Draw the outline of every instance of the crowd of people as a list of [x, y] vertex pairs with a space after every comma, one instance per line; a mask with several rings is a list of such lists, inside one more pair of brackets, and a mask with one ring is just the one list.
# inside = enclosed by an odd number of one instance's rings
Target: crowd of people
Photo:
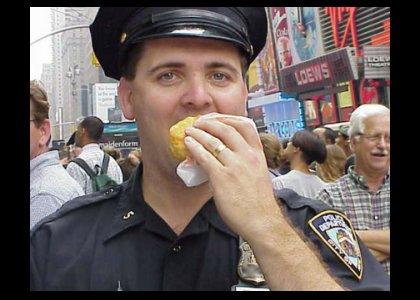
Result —
[[[120, 81], [118, 91], [121, 108], [126, 118], [136, 120], [141, 147], [123, 158], [118, 149], [98, 145], [105, 125], [95, 116], [85, 117], [61, 152], [49, 149], [51, 134], [46, 93], [38, 83], [30, 81], [31, 218], [30, 257], [30, 286], [31, 290], [306, 290], [389, 290], [389, 236], [390, 214], [389, 171], [390, 149], [389, 108], [376, 104], [361, 105], [352, 113], [349, 128], [340, 128], [339, 134], [326, 127], [298, 131], [287, 141], [267, 133], [259, 133], [245, 116], [248, 93], [245, 78], [248, 67], [265, 45], [267, 18], [264, 8], [199, 7], [195, 8], [153, 7], [101, 7], [90, 29], [94, 51], [107, 76]], [[192, 187], [186, 185], [179, 175], [177, 167], [190, 161], [180, 162], [170, 154], [169, 127], [188, 116], [204, 115], [218, 112], [213, 118], [199, 118], [185, 130], [185, 143], [189, 159], [195, 162], [207, 176], [204, 182]]]
[[[390, 274], [390, 187], [389, 183], [390, 157], [390, 112], [387, 107], [377, 104], [367, 104], [359, 106], [352, 114], [349, 125], [342, 125], [337, 133], [328, 127], [318, 127], [311, 131], [305, 130], [296, 132], [285, 149], [276, 135], [264, 133], [260, 135], [269, 168], [274, 189], [290, 188], [302, 196], [318, 199], [333, 207], [345, 213], [352, 222], [353, 226], [361, 240], [365, 242], [369, 249], [381, 263], [388, 274]], [[280, 173], [286, 161], [290, 163], [290, 171], [286, 173]]]
[[141, 149], [133, 149], [126, 157], [122, 157], [120, 150], [112, 146], [105, 146], [101, 149], [99, 144], [104, 128], [104, 123], [98, 117], [90, 116], [83, 119], [77, 129], [61, 149], [55, 149], [49, 146], [51, 139], [51, 132], [49, 120], [49, 104], [46, 93], [40, 82], [30, 81], [31, 145], [31, 165], [30, 224], [31, 228], [40, 220], [55, 211], [66, 202], [79, 196], [90, 194], [96, 191], [92, 184], [92, 179], [86, 171], [77, 163], [76, 158], [84, 161], [95, 174], [99, 174], [103, 165], [103, 161], [108, 153], [109, 159], [106, 173], [117, 185], [129, 179], [137, 165], [141, 162]]

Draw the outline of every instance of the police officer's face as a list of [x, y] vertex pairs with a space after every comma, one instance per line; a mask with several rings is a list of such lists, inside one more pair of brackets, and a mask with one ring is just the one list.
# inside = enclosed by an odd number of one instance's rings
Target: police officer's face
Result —
[[364, 122], [365, 127], [363, 135], [354, 137], [351, 140], [351, 145], [356, 156], [356, 167], [368, 173], [372, 172], [376, 173], [380, 172], [385, 174], [388, 171], [390, 159], [390, 119], [388, 116], [379, 115], [366, 118]]
[[[125, 117], [131, 119], [136, 118], [145, 161], [153, 155], [155, 157], [161, 155], [169, 157], [169, 127], [188, 116], [216, 112], [234, 115], [246, 115], [247, 88], [241, 70], [241, 58], [238, 50], [229, 43], [212, 39], [196, 38], [162, 38], [145, 41], [143, 51], [137, 64], [136, 75], [132, 81], [128, 81], [122, 78], [119, 91], [122, 106]], [[172, 167], [178, 162], [172, 161]]]

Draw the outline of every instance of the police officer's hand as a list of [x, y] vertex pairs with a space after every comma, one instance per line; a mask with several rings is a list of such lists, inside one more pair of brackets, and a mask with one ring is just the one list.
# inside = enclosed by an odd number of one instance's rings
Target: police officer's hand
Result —
[[[217, 209], [222, 218], [231, 229], [247, 240], [271, 226], [270, 223], [280, 217], [280, 211], [274, 196], [262, 145], [259, 136], [252, 123], [242, 120], [220, 116], [216, 119], [202, 119], [197, 121], [193, 127], [186, 130], [187, 135], [185, 142], [192, 156], [207, 173]], [[218, 154], [213, 152], [222, 143], [228, 146]]]

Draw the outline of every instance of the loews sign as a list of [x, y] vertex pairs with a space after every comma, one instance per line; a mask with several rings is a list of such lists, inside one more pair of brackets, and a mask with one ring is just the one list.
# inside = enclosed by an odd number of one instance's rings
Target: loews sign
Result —
[[337, 83], [344, 82], [358, 78], [355, 58], [351, 49], [349, 47], [337, 50], [325, 55], [280, 70], [281, 84], [281, 89], [283, 92], [296, 93], [320, 89]]
[[386, 78], [390, 78], [390, 63], [391, 65], [390, 56], [390, 46], [363, 46], [364, 60], [364, 68], [365, 78], [374, 79]]

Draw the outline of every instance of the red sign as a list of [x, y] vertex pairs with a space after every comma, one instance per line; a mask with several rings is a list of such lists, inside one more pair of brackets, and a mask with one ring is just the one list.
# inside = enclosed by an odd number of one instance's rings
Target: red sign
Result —
[[304, 69], [299, 70], [295, 71], [295, 77], [298, 84], [299, 85], [305, 85], [305, 84], [314, 82], [321, 81], [331, 78], [331, 73], [327, 62], [323, 62], [323, 63], [316, 64], [309, 66]]
[[320, 108], [322, 119], [322, 123], [324, 124], [328, 124], [337, 122], [336, 106], [335, 103], [334, 95], [324, 95], [319, 98], [320, 104]]
[[348, 48], [344, 48], [329, 53], [311, 60], [306, 61], [296, 65], [281, 69], [279, 73], [281, 78], [280, 82], [282, 91], [290, 93], [297, 93], [320, 89], [322, 89], [326, 86], [330, 86], [342, 82], [346, 82], [350, 80], [357, 79], [357, 72], [352, 68], [353, 57]]
[[274, 42], [277, 54], [278, 60], [279, 68], [283, 68], [292, 65], [292, 58], [289, 41], [290, 39], [288, 31], [287, 19], [286, 12], [286, 7], [270, 7], [271, 19], [272, 23], [272, 27], [275, 38]]
[[[335, 45], [338, 48], [342, 48], [350, 44], [346, 43], [348, 36], [350, 30], [351, 32], [351, 37], [353, 42], [353, 46], [359, 51], [359, 46], [357, 33], [356, 20], [356, 7], [325, 7], [325, 13], [330, 16], [330, 18]], [[346, 23], [344, 32], [340, 42], [339, 31], [340, 24], [344, 17], [343, 17], [344, 13], [348, 13], [347, 23]], [[358, 56], [361, 54], [357, 51]]]

